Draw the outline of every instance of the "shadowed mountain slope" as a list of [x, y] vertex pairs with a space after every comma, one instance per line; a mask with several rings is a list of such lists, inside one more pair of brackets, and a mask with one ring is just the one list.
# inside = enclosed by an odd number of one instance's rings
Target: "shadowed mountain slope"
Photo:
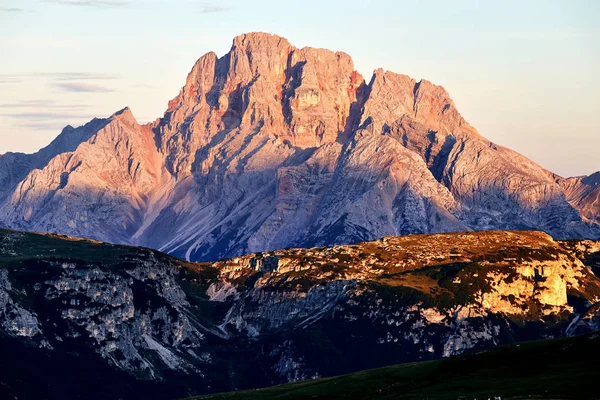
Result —
[[140, 126], [127, 108], [104, 120], [95, 120], [78, 129], [67, 127], [50, 146], [33, 155], [7, 154], [0, 157], [0, 225], [14, 229], [49, 231], [119, 243], [149, 246], [189, 260], [207, 260], [281, 248], [352, 243], [392, 235], [490, 229], [532, 229], [544, 231], [556, 238], [600, 238], [596, 187], [580, 180], [559, 182], [550, 173], [518, 153], [488, 141], [465, 121], [443, 87], [378, 68], [369, 83], [354, 69], [352, 59], [345, 53], [313, 48], [298, 49], [280, 36], [251, 32], [234, 38], [231, 50], [221, 57], [209, 52], [196, 62], [178, 96], [171, 100], [163, 117], [149, 124]]

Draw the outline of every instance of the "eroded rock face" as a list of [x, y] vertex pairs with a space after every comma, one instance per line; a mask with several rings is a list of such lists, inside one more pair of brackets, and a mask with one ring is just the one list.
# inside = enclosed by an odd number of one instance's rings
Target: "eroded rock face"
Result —
[[568, 200], [573, 207], [580, 211], [581, 215], [586, 219], [595, 223], [600, 223], [600, 171], [588, 176], [569, 178], [565, 179], [555, 176], [556, 180], [564, 190]]
[[[8, 274], [6, 270], [0, 270], [0, 319], [3, 331], [7, 333], [18, 337], [37, 338], [41, 337], [40, 325], [36, 315], [21, 306], [13, 300], [10, 292], [14, 290], [8, 278]], [[47, 342], [41, 340], [40, 344], [47, 346]]]
[[[51, 359], [60, 379], [72, 379], [72, 374], [60, 374], [62, 357], [76, 355], [67, 365], [92, 362], [107, 373], [126, 375], [132, 399], [152, 387], [157, 398], [184, 397], [188, 395], [254, 387], [344, 373], [396, 363], [440, 358], [523, 340], [561, 336], [599, 329], [600, 281], [591, 271], [600, 243], [591, 241], [555, 242], [547, 233], [498, 231], [393, 237], [352, 245], [255, 253], [217, 262], [187, 263], [148, 249], [111, 245], [72, 238], [0, 230], [0, 350], [21, 346], [20, 357]], [[124, 391], [115, 386], [115, 393], [124, 397]]]
[[352, 59], [345, 53], [313, 48], [298, 49], [280, 36], [251, 32], [235, 38], [230, 52], [221, 57], [209, 52], [196, 62], [178, 96], [171, 100], [163, 117], [141, 127], [128, 109], [76, 129], [68, 127], [48, 147], [33, 155], [7, 154], [0, 157], [0, 225], [33, 231], [50, 231], [120, 243], [146, 245], [192, 260], [205, 260], [288, 247], [351, 243], [390, 235], [488, 229], [540, 229], [557, 238], [600, 238], [595, 177], [567, 180], [554, 176], [519, 154], [488, 141], [466, 122], [443, 87], [379, 69], [368, 83], [354, 69]]
[[[184, 293], [174, 279], [175, 270], [172, 265], [154, 258], [151, 252], [146, 260], [136, 260], [135, 266], [119, 273], [110, 272], [98, 267], [84, 268], [80, 265], [63, 263], [64, 272], [54, 279], [42, 282], [34, 290], [42, 292], [45, 301], [50, 305], [56, 305], [60, 313], [60, 321], [66, 332], [64, 336], [55, 336], [55, 340], [61, 341], [80, 338], [89, 340], [89, 346], [116, 367], [143, 377], [161, 378], [156, 366], [157, 360], [147, 360], [147, 352], [155, 354], [168, 369], [202, 374], [187, 358], [200, 359], [204, 335], [193, 326], [184, 311], [189, 306]], [[143, 286], [157, 298], [143, 304], [138, 286]]]
[[[1, 208], [4, 224], [14, 228], [31, 229], [41, 231], [60, 231], [83, 237], [91, 236], [98, 239], [116, 242], [129, 242], [143, 219], [148, 206], [148, 198], [155, 190], [155, 184], [161, 182], [161, 161], [150, 129], [138, 124], [127, 107], [103, 122], [93, 121], [78, 130], [83, 131], [76, 136], [82, 140], [76, 145], [64, 147], [46, 163], [30, 171], [13, 189]], [[76, 135], [66, 128], [56, 142], [66, 141], [63, 136]]]

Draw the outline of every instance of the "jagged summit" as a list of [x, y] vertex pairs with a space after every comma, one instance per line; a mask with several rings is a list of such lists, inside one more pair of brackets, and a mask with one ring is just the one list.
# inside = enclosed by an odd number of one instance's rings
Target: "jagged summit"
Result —
[[210, 259], [278, 248], [348, 243], [390, 235], [490, 229], [538, 229], [557, 237], [600, 237], [597, 186], [590, 186], [587, 179], [567, 180], [553, 175], [524, 156], [490, 142], [465, 121], [445, 89], [426, 80], [418, 80], [378, 68], [368, 83], [355, 69], [350, 55], [311, 47], [297, 48], [278, 35], [257, 32], [236, 36], [229, 52], [219, 58], [213, 51], [198, 58], [178, 95], [170, 101], [163, 117], [141, 126], [128, 108], [58, 136], [57, 141], [35, 155], [5, 155], [0, 157], [0, 224], [18, 229], [49, 231], [158, 248], [189, 259]]
[[119, 110], [112, 115], [114, 116], [133, 116], [131, 109], [127, 106], [120, 110]]
[[561, 185], [568, 199], [580, 212], [585, 219], [596, 223], [600, 223], [600, 171], [587, 176], [583, 176], [564, 179], [559, 177], [556, 181]]
[[135, 126], [135, 125], [139, 125], [133, 113], [129, 107], [124, 107], [124, 108], [114, 113], [110, 118], [112, 120], [117, 120], [117, 119], [123, 123]]
[[[251, 130], [258, 129], [275, 134], [277, 138], [299, 147], [314, 147], [337, 140], [341, 133], [345, 132], [353, 103], [357, 103], [354, 112], [359, 113], [358, 90], [365, 81], [354, 69], [353, 62], [348, 55], [327, 50], [310, 48], [296, 49], [284, 38], [264, 33], [250, 33], [236, 37], [229, 52], [219, 59], [213, 51], [201, 57], [192, 69], [179, 95], [168, 104], [168, 125], [176, 124], [176, 131], [184, 122], [196, 131], [205, 130], [205, 136], [190, 138], [193, 146], [203, 144], [218, 132], [233, 129]], [[190, 167], [188, 160], [178, 160], [172, 171], [178, 174]], [[166, 126], [161, 133], [164, 140], [169, 141], [174, 134], [170, 126]], [[179, 154], [182, 149], [177, 145], [166, 151]]]
[[600, 185], [600, 171], [598, 171], [582, 179], [586, 184], [593, 185]]
[[232, 49], [237, 47], [238, 48], [254, 50], [260, 47], [267, 48], [275, 48], [281, 45], [287, 47], [292, 47], [289, 41], [285, 38], [278, 35], [265, 32], [247, 32], [239, 35], [233, 38], [232, 45]]

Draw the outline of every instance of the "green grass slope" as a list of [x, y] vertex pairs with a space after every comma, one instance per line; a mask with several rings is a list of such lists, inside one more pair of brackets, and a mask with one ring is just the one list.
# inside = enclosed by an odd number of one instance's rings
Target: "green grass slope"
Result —
[[600, 332], [571, 338], [536, 341], [501, 347], [490, 351], [428, 362], [413, 363], [369, 370], [342, 376], [283, 385], [257, 390], [227, 393], [200, 397], [195, 399], [227, 400], [232, 399], [257, 400], [268, 399], [286, 400], [297, 399], [485, 399], [497, 397], [504, 399], [600, 399], [600, 388], [598, 384], [600, 355]]

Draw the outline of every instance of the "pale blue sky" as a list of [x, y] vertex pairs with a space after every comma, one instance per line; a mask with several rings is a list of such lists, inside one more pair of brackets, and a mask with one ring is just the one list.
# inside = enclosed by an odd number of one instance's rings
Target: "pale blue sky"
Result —
[[95, 116], [105, 117], [128, 104], [141, 123], [162, 116], [168, 101], [177, 94], [195, 60], [211, 49], [221, 55], [229, 50], [233, 36], [250, 31], [264, 31], [285, 36], [296, 46], [322, 47], [348, 52], [367, 81], [378, 66], [445, 86], [465, 118], [489, 139], [517, 150], [553, 171], [563, 175], [587, 174], [600, 169], [600, 1], [589, 0], [451, 1], [356, 1], [304, 0], [300, 1], [82, 0], [0, 0], [0, 151], [35, 151], [53, 139], [66, 124], [79, 125]]

